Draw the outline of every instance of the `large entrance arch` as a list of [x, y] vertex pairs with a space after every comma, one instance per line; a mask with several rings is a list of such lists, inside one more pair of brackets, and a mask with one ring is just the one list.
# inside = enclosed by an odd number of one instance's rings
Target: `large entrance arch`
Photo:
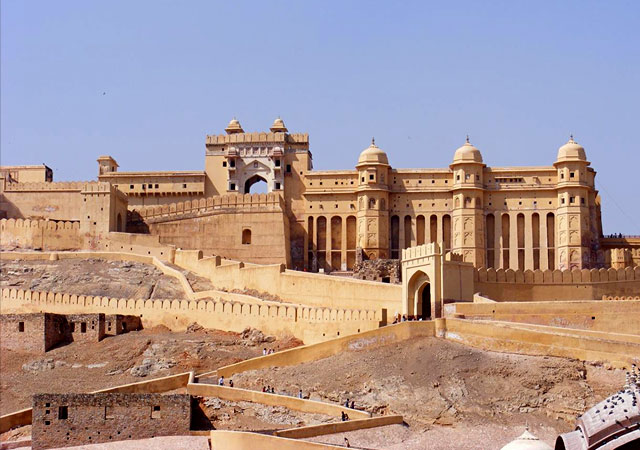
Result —
[[265, 183], [264, 188], [259, 191], [254, 193], [266, 193], [269, 191], [268, 186], [268, 181], [260, 175], [256, 174], [246, 180], [244, 186], [244, 192], [242, 192], [246, 194], [251, 192], [251, 187], [257, 183], [263, 182]]
[[[463, 262], [461, 255], [448, 253], [444, 255], [442, 249], [442, 243], [431, 243], [402, 250], [403, 314], [425, 319], [434, 319], [442, 317], [445, 303], [460, 301], [471, 301], [473, 297], [474, 283], [473, 276], [474, 268], [472, 263]], [[446, 275], [447, 281], [443, 280]]]
[[406, 309], [406, 315], [418, 318], [426, 319], [436, 316], [433, 311], [432, 296], [432, 286], [430, 278], [425, 271], [418, 270], [413, 273], [408, 281], [407, 286], [408, 295]]

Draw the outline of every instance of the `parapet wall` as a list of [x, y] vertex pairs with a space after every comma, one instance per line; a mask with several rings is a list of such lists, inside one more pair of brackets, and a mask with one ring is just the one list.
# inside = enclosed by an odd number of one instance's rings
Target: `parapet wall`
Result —
[[640, 266], [633, 268], [629, 267], [622, 269], [596, 269], [540, 271], [503, 269], [478, 269], [474, 271], [474, 279], [475, 291], [497, 301], [527, 301], [600, 299], [604, 295], [632, 296], [640, 293]]
[[257, 328], [266, 333], [282, 336], [292, 335], [309, 343], [323, 341], [336, 336], [356, 333], [377, 328], [380, 322], [380, 316], [374, 310], [361, 310], [318, 308], [281, 304], [253, 304], [208, 300], [157, 300], [131, 299], [76, 295], [5, 288], [2, 293], [0, 306], [3, 312], [30, 312], [43, 311], [67, 314], [74, 313], [102, 312], [108, 314], [122, 314], [139, 315], [146, 327], [161, 324], [173, 329], [184, 330], [190, 323], [197, 322], [206, 328], [239, 332], [248, 327]]
[[34, 220], [26, 219], [0, 219], [0, 240], [3, 247], [32, 248], [39, 248], [45, 250], [65, 250], [81, 248], [83, 240], [80, 233], [80, 221], [72, 221]]
[[615, 333], [622, 333], [640, 335], [640, 301], [609, 302], [599, 301], [568, 301], [566, 302], [504, 302], [482, 303], [457, 303], [445, 306], [445, 310], [454, 317], [462, 317], [470, 319], [483, 319], [532, 324]]
[[6, 183], [4, 191], [7, 192], [32, 191], [36, 192], [47, 191], [55, 191], [72, 190], [79, 191], [85, 189], [87, 185], [97, 185], [100, 183], [96, 181], [70, 181], [68, 182], [35, 182], [13, 183]]
[[178, 216], [189, 215], [205, 214], [217, 211], [234, 210], [249, 210], [257, 208], [266, 208], [282, 210], [284, 206], [283, 200], [281, 196], [275, 193], [270, 193], [266, 194], [232, 194], [208, 197], [197, 200], [192, 200], [164, 205], [159, 205], [139, 208], [135, 210], [147, 222], [153, 219], [164, 219], [175, 220]]
[[218, 256], [203, 258], [200, 251], [176, 250], [175, 263], [200, 275], [210, 279], [214, 286], [231, 290], [236, 289], [253, 289], [271, 294], [289, 302], [306, 304], [316, 307], [376, 310], [382, 321], [388, 315], [401, 311], [402, 286], [398, 285], [338, 277], [290, 270], [286, 270], [282, 264], [262, 265], [246, 264], [241, 262], [225, 260]]

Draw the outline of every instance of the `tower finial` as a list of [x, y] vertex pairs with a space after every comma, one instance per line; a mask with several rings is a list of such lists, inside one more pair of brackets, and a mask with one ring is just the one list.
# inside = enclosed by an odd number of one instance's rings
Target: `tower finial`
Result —
[[570, 141], [574, 141], [574, 138], [573, 133], [570, 133]]
[[376, 138], [372, 137], [371, 145], [374, 146], [375, 146], [375, 139]]
[[466, 143], [468, 144], [470, 143], [470, 139], [468, 133], [466, 136]]

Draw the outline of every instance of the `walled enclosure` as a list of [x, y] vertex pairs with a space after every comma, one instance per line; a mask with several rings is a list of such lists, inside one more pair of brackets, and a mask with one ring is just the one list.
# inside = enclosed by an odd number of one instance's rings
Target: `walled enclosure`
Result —
[[447, 317], [461, 317], [467, 319], [482, 319], [563, 327], [614, 333], [619, 333], [640, 335], [640, 300], [636, 301], [620, 301], [616, 302], [598, 301], [539, 302], [505, 302], [483, 303], [456, 303], [445, 307]]
[[188, 435], [190, 429], [191, 413], [191, 400], [189, 395], [183, 394], [164, 395], [160, 394], [149, 394], [95, 393], [93, 394], [35, 394], [33, 398], [32, 447], [35, 450], [130, 439], [139, 439], [171, 435]]

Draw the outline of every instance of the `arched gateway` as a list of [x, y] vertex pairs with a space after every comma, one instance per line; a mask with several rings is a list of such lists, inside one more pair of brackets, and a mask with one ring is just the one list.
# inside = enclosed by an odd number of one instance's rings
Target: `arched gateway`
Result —
[[462, 257], [457, 254], [442, 252], [442, 244], [432, 243], [402, 250], [403, 309], [402, 314], [418, 319], [428, 320], [443, 317], [444, 304], [456, 301], [471, 301], [473, 296], [473, 264], [462, 262]]

